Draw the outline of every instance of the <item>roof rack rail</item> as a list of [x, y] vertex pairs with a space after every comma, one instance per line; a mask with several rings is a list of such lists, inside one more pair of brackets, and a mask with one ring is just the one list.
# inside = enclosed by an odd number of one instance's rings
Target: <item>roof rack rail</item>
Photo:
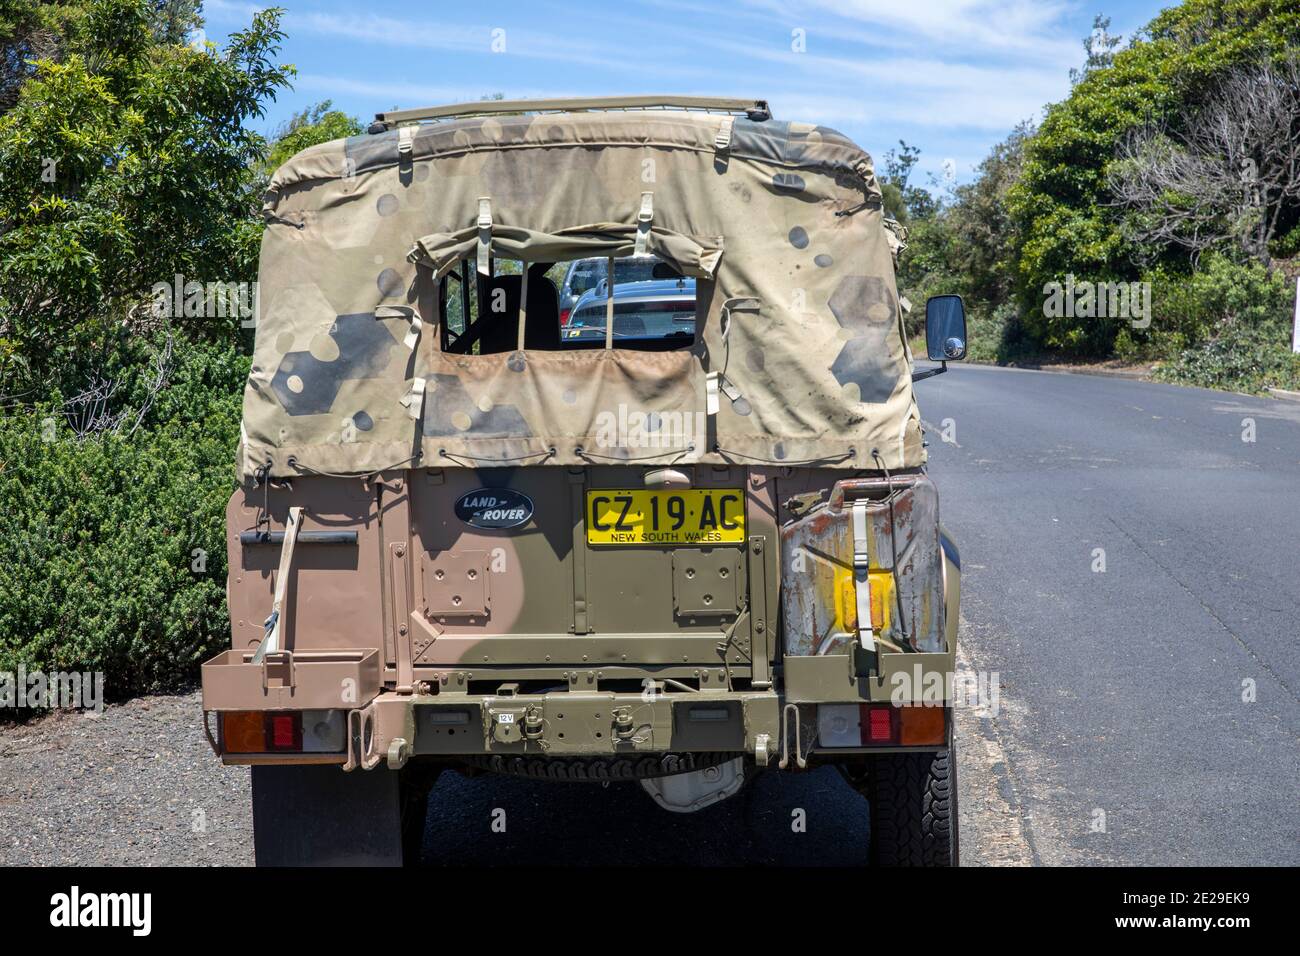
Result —
[[565, 112], [673, 109], [743, 113], [751, 120], [764, 121], [772, 117], [766, 100], [753, 99], [666, 95], [647, 95], [643, 96], [558, 99], [487, 100], [470, 103], [375, 113], [375, 120], [368, 128], [369, 133], [380, 133], [402, 124], [442, 120], [479, 115]]

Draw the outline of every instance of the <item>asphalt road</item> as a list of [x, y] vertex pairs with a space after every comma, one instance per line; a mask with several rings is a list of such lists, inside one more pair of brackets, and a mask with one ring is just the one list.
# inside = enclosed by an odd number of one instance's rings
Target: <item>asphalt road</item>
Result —
[[[963, 665], [998, 677], [997, 713], [962, 710], [958, 717], [964, 864], [1300, 864], [1300, 405], [1107, 377], [957, 366], [917, 386], [945, 523], [963, 558]], [[660, 812], [636, 785], [598, 787], [444, 775], [432, 796], [425, 850], [428, 863], [859, 864], [866, 859], [865, 803], [830, 768], [799, 776], [761, 775], [747, 793], [698, 815]]]
[[[931, 439], [932, 474], [940, 485], [943, 521], [960, 543], [964, 570], [962, 643], [976, 668], [1000, 671], [1003, 708], [994, 731], [1004, 750], [1017, 813], [1035, 863], [1203, 864], [1300, 864], [1300, 404], [1104, 377], [968, 367], [919, 384], [923, 418], [939, 431], [950, 418], [955, 444]], [[1104, 549], [1105, 572], [1094, 571], [1096, 549]]]

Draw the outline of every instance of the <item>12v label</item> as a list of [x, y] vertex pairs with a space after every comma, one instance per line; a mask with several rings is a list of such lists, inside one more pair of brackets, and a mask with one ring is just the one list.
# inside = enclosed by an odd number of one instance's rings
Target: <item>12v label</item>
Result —
[[596, 545], [698, 545], [743, 543], [745, 539], [744, 512], [744, 495], [740, 489], [695, 489], [670, 492], [616, 489], [587, 491], [586, 526], [588, 544]]

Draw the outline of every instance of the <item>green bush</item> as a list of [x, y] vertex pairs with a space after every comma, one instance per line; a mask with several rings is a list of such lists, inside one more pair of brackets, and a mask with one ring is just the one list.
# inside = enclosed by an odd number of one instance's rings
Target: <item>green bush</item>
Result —
[[[252, 281], [263, 225], [258, 210], [268, 143], [250, 124], [287, 84], [294, 69], [278, 63], [280, 10], [262, 10], [222, 45], [190, 46], [187, 32], [201, 22], [196, 3], [160, 4], [143, 0], [91, 0], [41, 5], [37, 14], [0, 0], [0, 74], [0, 501], [0, 671], [27, 668], [103, 671], [111, 698], [193, 683], [201, 660], [228, 643], [224, 510], [234, 484], [242, 389], [252, 337], [236, 318], [164, 318], [150, 309], [154, 283]], [[322, 106], [290, 124], [285, 151], [358, 128], [355, 122]], [[31, 63], [38, 48], [58, 55]]]
[[1151, 320], [1148, 328], [1138, 329], [1122, 323], [1115, 341], [1115, 354], [1122, 359], [1137, 361], [1145, 360], [1174, 361], [1184, 352], [1201, 346], [1235, 324], [1272, 328], [1279, 339], [1288, 338], [1293, 295], [1291, 285], [1279, 271], [1271, 275], [1257, 262], [1244, 265], [1218, 254], [1206, 254], [1195, 271], [1160, 265], [1141, 277], [1151, 288]]
[[1159, 380], [1179, 384], [1251, 393], [1263, 393], [1268, 386], [1300, 391], [1300, 355], [1292, 354], [1288, 342], [1280, 342], [1276, 330], [1235, 326], [1200, 347], [1184, 351], [1176, 361], [1157, 370], [1154, 376]]
[[59, 408], [51, 406], [0, 417], [0, 576], [0, 671], [12, 671], [21, 663], [31, 669], [103, 671], [106, 697], [115, 698], [192, 683], [199, 663], [228, 642], [225, 590], [224, 510], [235, 483], [234, 458], [239, 435], [240, 383], [248, 372], [248, 361], [223, 346], [188, 346], [168, 387], [159, 395], [142, 426], [132, 434], [106, 432], [83, 440], [73, 434]]
[[1035, 350], [1032, 343], [1027, 337], [1016, 304], [1008, 303], [989, 311], [977, 308], [968, 314], [968, 360], [978, 362], [1004, 364], [1028, 357]]
[[1245, 392], [1261, 392], [1268, 386], [1291, 388], [1300, 387], [1300, 358], [1289, 352], [1295, 292], [1290, 281], [1279, 272], [1269, 275], [1260, 264], [1239, 265], [1219, 256], [1203, 259], [1200, 271], [1185, 277], [1166, 276], [1153, 286], [1153, 318], [1149, 339], [1170, 352], [1185, 344], [1156, 375], [1164, 381]]

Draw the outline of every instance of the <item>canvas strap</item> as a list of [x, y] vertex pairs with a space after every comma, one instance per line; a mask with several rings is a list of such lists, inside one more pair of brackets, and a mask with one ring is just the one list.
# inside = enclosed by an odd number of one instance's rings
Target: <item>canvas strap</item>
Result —
[[[709, 373], [706, 377], [706, 413], [711, 416], [716, 415], [720, 407], [720, 394], [725, 394], [733, 403], [741, 398], [742, 393], [721, 371]], [[723, 346], [729, 351], [729, 337], [732, 321], [732, 313], [736, 310], [758, 310], [761, 304], [759, 298], [752, 296], [731, 297], [723, 302], [720, 312], [720, 335]]]
[[282, 620], [282, 612], [293, 555], [301, 523], [301, 517], [304, 510], [302, 506], [293, 506], [289, 511], [276, 579], [271, 613], [264, 623], [265, 635], [254, 654], [252, 663], [260, 664], [267, 653], [279, 651]]
[[526, 312], [528, 297], [529, 270], [527, 261], [521, 262], [522, 270], [518, 324], [517, 348], [521, 352], [525, 347]]
[[418, 420], [421, 414], [426, 388], [426, 378], [418, 377], [412, 380], [411, 388], [403, 398], [398, 401], [407, 409], [409, 417], [414, 420]]
[[477, 257], [477, 272], [482, 275], [490, 276], [490, 249], [492, 234], [492, 225], [491, 200], [485, 196], [478, 199], [479, 209], [477, 222], [478, 234]]
[[720, 409], [719, 390], [719, 382], [721, 375], [719, 372], [710, 372], [706, 377], [706, 411], [707, 415], [712, 416], [716, 415]]
[[861, 645], [865, 650], [872, 651], [877, 650], [872, 623], [870, 602], [869, 559], [867, 511], [868, 502], [864, 499], [852, 501], [851, 520], [853, 539], [853, 561], [858, 632]]
[[720, 372], [710, 372], [706, 377], [706, 414], [711, 415], [716, 415], [720, 407], [720, 394], [725, 394], [732, 403], [740, 399], [742, 394], [738, 387]]
[[634, 247], [634, 254], [640, 256], [646, 254], [649, 236], [653, 219], [653, 192], [642, 192], [637, 226], [637, 230]]
[[724, 167], [729, 159], [735, 116], [728, 115], [723, 117], [714, 141], [715, 151], [715, 160]]
[[607, 277], [606, 281], [607, 291], [606, 304], [605, 349], [613, 349], [614, 327], [614, 289], [615, 257], [611, 256], [607, 260]]
[[404, 318], [408, 320], [408, 330], [403, 340], [403, 346], [411, 351], [416, 347], [422, 331], [424, 323], [418, 311], [413, 307], [381, 305], [375, 308], [374, 314], [377, 319], [396, 318]]
[[742, 310], [749, 311], [758, 311], [762, 305], [760, 299], [755, 296], [739, 296], [729, 298], [724, 301], [720, 310], [720, 322], [722, 338], [725, 343], [730, 330], [733, 312]]

